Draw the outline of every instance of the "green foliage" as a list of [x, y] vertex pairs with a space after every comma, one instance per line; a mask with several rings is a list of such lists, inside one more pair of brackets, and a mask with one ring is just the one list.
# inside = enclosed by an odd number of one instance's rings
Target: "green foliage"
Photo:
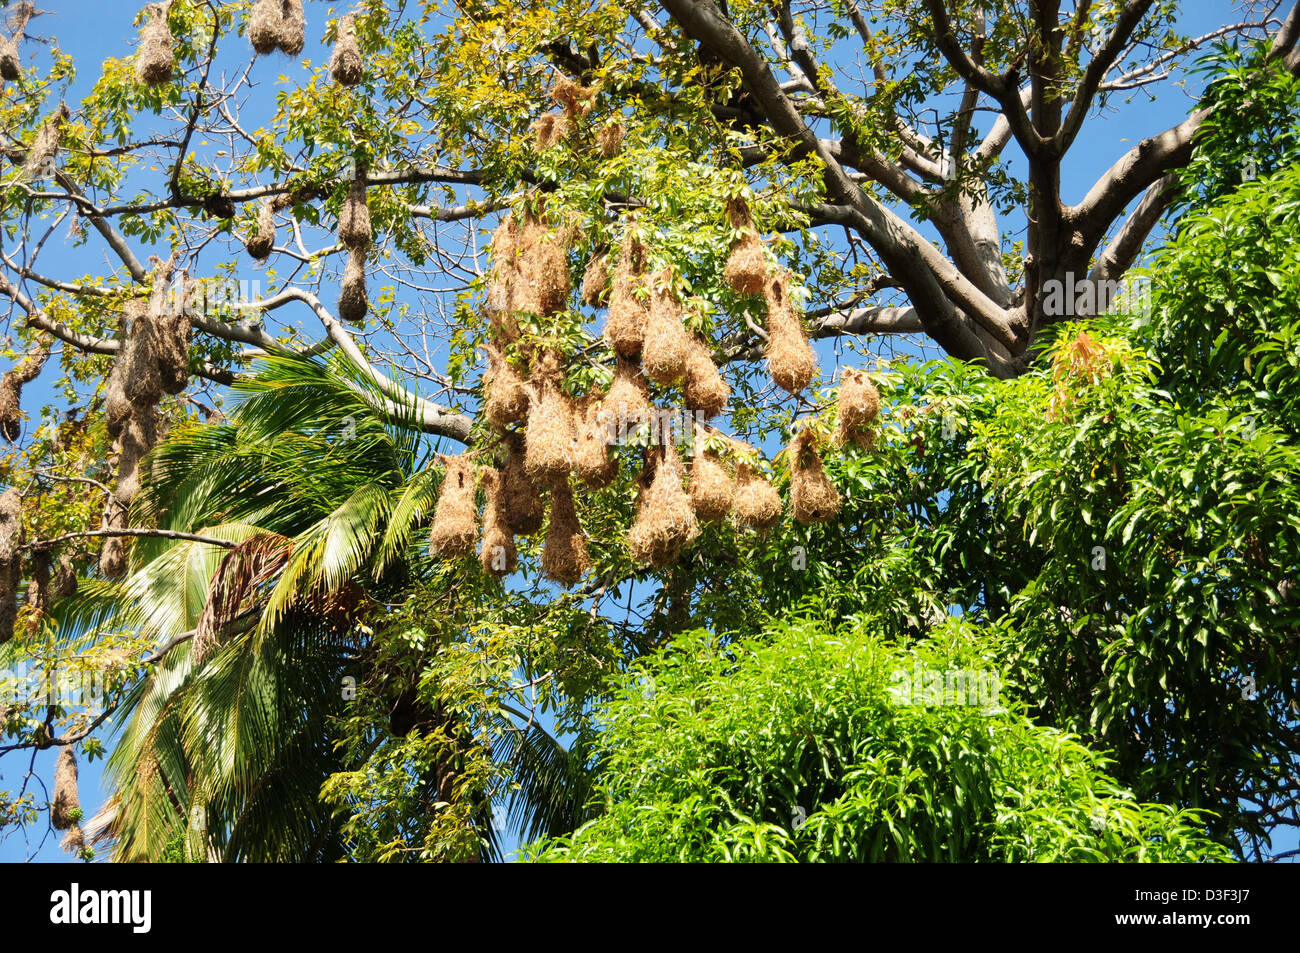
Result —
[[530, 859], [545, 861], [1150, 861], [1226, 859], [1225, 850], [1203, 837], [1196, 814], [1138, 802], [1105, 775], [1103, 759], [1053, 729], [1036, 727], [1020, 714], [967, 703], [975, 693], [945, 696], [956, 705], [899, 704], [898, 686], [922, 669], [950, 677], [954, 671], [995, 677], [973, 629], [957, 620], [944, 624], [925, 644], [909, 649], [873, 636], [874, 620], [863, 616], [835, 629], [816, 616], [776, 624], [765, 639], [734, 642], [724, 653], [706, 630], [680, 634], [672, 647], [624, 678], [604, 717], [600, 744], [604, 769], [597, 787], [603, 813], [568, 837], [531, 846]]

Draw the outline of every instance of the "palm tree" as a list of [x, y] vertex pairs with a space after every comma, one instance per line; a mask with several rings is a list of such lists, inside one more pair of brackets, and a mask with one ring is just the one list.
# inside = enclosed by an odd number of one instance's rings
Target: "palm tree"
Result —
[[[136, 543], [130, 573], [121, 583], [95, 582], [60, 613], [66, 639], [133, 629], [160, 646], [118, 709], [119, 730], [107, 768], [114, 790], [105, 818], [118, 860], [158, 859], [183, 841], [186, 856], [197, 859], [303, 861], [349, 858], [377, 839], [418, 844], [417, 825], [443, 814], [463, 819], [461, 846], [433, 856], [488, 860], [501, 857], [501, 833], [491, 824], [493, 799], [508, 795], [510, 826], [528, 838], [571, 830], [583, 817], [588, 781], [584, 758], [571, 753], [535, 721], [503, 704], [472, 709], [442, 704], [414, 669], [397, 670], [374, 634], [401, 617], [411, 596], [472, 604], [486, 588], [500, 586], [469, 566], [432, 563], [416, 531], [436, 502], [440, 470], [427, 466], [440, 447], [387, 404], [347, 360], [268, 357], [258, 375], [235, 386], [236, 409], [228, 422], [182, 425], [152, 454], [150, 479], [132, 514], [137, 522], [210, 540], [147, 538]], [[354, 778], [383, 759], [402, 782], [403, 822], [390, 831], [366, 830], [383, 812], [338, 779]], [[413, 730], [433, 756], [413, 759], [392, 746]], [[386, 726], [362, 719], [364, 706], [388, 713]], [[342, 701], [350, 678], [363, 689], [356, 702]], [[336, 796], [331, 806], [320, 795], [331, 777]]]

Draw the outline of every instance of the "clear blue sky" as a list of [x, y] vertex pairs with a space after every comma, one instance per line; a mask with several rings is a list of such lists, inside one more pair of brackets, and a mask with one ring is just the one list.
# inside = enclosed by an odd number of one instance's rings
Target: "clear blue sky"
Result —
[[[107, 56], [129, 56], [136, 44], [136, 31], [131, 22], [143, 4], [134, 0], [43, 0], [38, 7], [47, 12], [28, 29], [34, 34], [57, 37], [60, 48], [74, 57], [80, 72], [69, 103], [83, 96], [98, 76], [98, 65]], [[1187, 93], [1168, 83], [1158, 87], [1160, 99], [1152, 103], [1140, 90], [1123, 110], [1098, 118], [1071, 152], [1063, 172], [1063, 190], [1066, 201], [1077, 201], [1104, 170], [1141, 138], [1184, 119], [1191, 102]], [[1192, 35], [1207, 32], [1233, 19], [1233, 6], [1225, 0], [1185, 0], [1179, 30]], [[326, 18], [347, 5], [307, 0], [309, 46], [304, 54], [319, 62], [324, 54], [317, 43]], [[48, 247], [43, 256], [44, 271], [59, 274], [81, 274], [86, 251], [63, 247]], [[81, 758], [81, 800], [88, 817], [104, 802], [100, 763], [88, 764]], [[0, 843], [0, 861], [22, 860], [46, 833], [44, 827], [29, 831], [30, 845], [14, 832]], [[260, 60], [253, 73], [266, 81], [261, 90], [268, 96], [274, 96], [276, 76], [283, 71], [292, 74], [291, 63], [279, 57]], [[26, 770], [27, 758], [10, 755], [0, 760], [0, 789], [15, 789], [20, 782], [15, 774]], [[47, 383], [43, 388], [38, 382], [24, 393], [24, 408], [34, 415], [51, 397]], [[35, 858], [44, 861], [65, 861], [69, 858], [58, 848], [59, 834], [51, 834]], [[47, 781], [52, 778], [54, 752], [44, 752], [37, 756], [36, 769]], [[832, 366], [834, 359], [829, 342], [818, 344], [824, 366]]]

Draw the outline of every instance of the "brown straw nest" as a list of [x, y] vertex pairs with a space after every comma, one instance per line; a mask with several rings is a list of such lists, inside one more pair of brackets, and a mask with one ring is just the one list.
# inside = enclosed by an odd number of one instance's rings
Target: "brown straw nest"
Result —
[[800, 523], [808, 524], [825, 522], [834, 518], [840, 511], [842, 504], [840, 494], [825, 472], [816, 444], [816, 437], [810, 426], [805, 425], [793, 439], [788, 449], [791, 479], [791, 500], [794, 517]]
[[607, 486], [614, 480], [618, 471], [618, 460], [611, 452], [612, 413], [606, 409], [601, 401], [593, 399], [579, 416], [576, 448], [574, 454], [574, 468], [579, 479], [590, 488], [597, 489]]
[[503, 468], [500, 495], [503, 513], [507, 526], [514, 534], [528, 536], [537, 532], [543, 524], [545, 513], [545, 504], [535, 483], [528, 477], [524, 467], [525, 446], [523, 436], [510, 432], [506, 437], [507, 454]]
[[664, 568], [676, 561], [684, 548], [699, 535], [699, 525], [689, 496], [682, 487], [683, 467], [672, 442], [667, 440], [661, 447], [652, 482], [642, 497], [636, 519], [628, 534], [628, 548], [636, 564]]
[[364, 321], [368, 310], [368, 299], [366, 289], [365, 252], [356, 248], [349, 250], [349, 256], [340, 287], [340, 293], [337, 308], [340, 319], [347, 322], [358, 323]]
[[373, 237], [370, 214], [367, 202], [367, 179], [365, 170], [358, 165], [339, 213], [338, 226], [338, 239], [345, 247], [355, 250], [364, 250], [370, 246]]
[[783, 273], [772, 278], [765, 287], [768, 311], [766, 356], [769, 372], [775, 383], [793, 396], [801, 392], [810, 384], [816, 370], [816, 357], [806, 337], [789, 292], [789, 273]]
[[880, 407], [880, 394], [868, 378], [865, 371], [852, 368], [843, 368], [837, 400], [837, 420], [836, 441], [842, 446], [852, 443], [860, 447], [870, 447], [872, 440], [872, 425], [878, 416]]
[[622, 244], [619, 263], [615, 271], [610, 294], [609, 312], [604, 331], [605, 338], [619, 355], [634, 359], [640, 357], [649, 316], [645, 306], [635, 293], [641, 284], [647, 262], [647, 248], [629, 231]]
[[50, 174], [59, 146], [62, 127], [70, 114], [66, 106], [61, 105], [58, 111], [40, 126], [27, 153], [23, 167], [25, 179], [43, 178]]
[[20, 79], [21, 73], [21, 65], [16, 42], [0, 32], [0, 77], [7, 81], [16, 81]]
[[553, 383], [544, 380], [535, 385], [533, 402], [528, 413], [525, 442], [525, 472], [531, 480], [544, 485], [566, 478], [572, 467], [576, 432], [573, 406], [568, 397]]
[[553, 314], [566, 306], [572, 289], [566, 240], [572, 235], [567, 228], [550, 229], [541, 218], [530, 212], [526, 215], [515, 241], [516, 249], [511, 300], [511, 309], [541, 315]]
[[767, 263], [763, 251], [763, 244], [754, 225], [751, 213], [745, 200], [737, 198], [727, 201], [727, 215], [732, 228], [740, 232], [740, 237], [734, 242], [724, 269], [724, 279], [738, 294], [755, 294], [762, 293], [768, 277]]
[[574, 586], [591, 566], [583, 532], [576, 512], [572, 490], [566, 478], [552, 484], [550, 517], [542, 555], [542, 571], [544, 576], [565, 586]]
[[49, 549], [37, 549], [32, 552], [30, 562], [30, 576], [25, 601], [28, 612], [27, 631], [29, 635], [34, 634], [39, 628], [42, 620], [46, 615], [51, 599], [51, 580], [52, 558]]
[[339, 20], [329, 67], [332, 78], [341, 85], [353, 86], [360, 82], [364, 74], [364, 65], [355, 33], [355, 14], [348, 14]]
[[60, 751], [56, 762], [53, 795], [50, 801], [50, 823], [54, 829], [64, 831], [72, 829], [79, 819], [81, 808], [78, 793], [78, 770], [76, 757], [71, 745], [65, 745]]
[[651, 275], [651, 304], [649, 318], [646, 324], [641, 354], [643, 370], [650, 379], [661, 384], [672, 384], [684, 375], [691, 339], [682, 322], [681, 303], [672, 285], [672, 273], [668, 268]]
[[703, 449], [700, 435], [696, 436], [697, 450], [692, 464], [689, 489], [691, 504], [698, 519], [704, 522], [722, 520], [731, 510], [736, 496], [736, 485], [731, 475], [726, 469], [717, 453]]
[[65, 552], [60, 555], [54, 570], [53, 578], [51, 584], [51, 595], [54, 600], [69, 598], [77, 593], [78, 587], [78, 580], [76, 564], [73, 555], [69, 552]]
[[612, 158], [618, 155], [622, 150], [626, 135], [626, 128], [620, 120], [612, 119], [601, 127], [596, 136], [598, 148], [601, 156], [606, 159]]
[[295, 56], [302, 52], [305, 45], [305, 16], [302, 0], [257, 0], [251, 12], [248, 27], [249, 40], [257, 53], [266, 55], [278, 48], [287, 55]]
[[475, 474], [472, 459], [467, 455], [441, 456], [445, 469], [430, 535], [429, 548], [432, 555], [452, 559], [474, 554], [477, 540], [477, 515], [475, 503]]
[[21, 416], [20, 401], [23, 386], [34, 381], [43, 368], [50, 354], [49, 344], [41, 343], [0, 379], [0, 433], [8, 440], [12, 442], [17, 440], [21, 433]]
[[493, 345], [486, 343], [482, 346], [488, 356], [489, 366], [483, 381], [486, 394], [484, 405], [484, 414], [488, 421], [498, 428], [503, 428], [511, 423], [524, 419], [529, 409], [529, 390], [503, 354]]
[[23, 543], [23, 528], [21, 518], [21, 497], [18, 489], [12, 486], [0, 493], [0, 645], [12, 640], [17, 614], [17, 592], [22, 576], [21, 548]]
[[716, 416], [723, 410], [730, 395], [730, 389], [713, 360], [709, 345], [699, 337], [691, 336], [686, 358], [683, 385], [683, 393], [688, 408], [701, 412], [706, 419]]
[[534, 150], [541, 153], [551, 148], [567, 137], [571, 129], [571, 122], [567, 113], [546, 112], [531, 127], [534, 137]]
[[736, 490], [733, 505], [733, 514], [738, 525], [762, 531], [769, 529], [781, 519], [782, 503], [779, 495], [771, 483], [749, 464], [742, 462], [737, 465]]
[[608, 299], [610, 278], [608, 264], [608, 256], [602, 253], [592, 256], [585, 271], [581, 287], [581, 299], [583, 303], [591, 307], [601, 307]]
[[619, 357], [611, 386], [602, 403], [602, 409], [614, 418], [615, 426], [622, 432], [650, 422], [652, 415], [651, 403], [645, 380], [636, 364]]
[[168, 22], [169, 3], [148, 4], [146, 9], [149, 19], [141, 34], [140, 47], [136, 57], [135, 70], [137, 78], [146, 85], [155, 86], [168, 82], [172, 77], [174, 66], [173, 39]]
[[586, 87], [564, 75], [559, 75], [549, 91], [550, 98], [564, 109], [566, 114], [571, 116], [587, 114], [598, 91], [595, 87]]
[[513, 534], [510, 528], [502, 489], [503, 481], [501, 473], [494, 468], [483, 468], [480, 481], [485, 491], [486, 500], [480, 554], [480, 562], [485, 572], [498, 578], [502, 578], [517, 571], [517, 551]]
[[265, 260], [270, 254], [273, 248], [276, 231], [274, 216], [275, 210], [274, 200], [266, 199], [260, 205], [255, 231], [245, 241], [245, 248], [252, 258], [259, 261]]

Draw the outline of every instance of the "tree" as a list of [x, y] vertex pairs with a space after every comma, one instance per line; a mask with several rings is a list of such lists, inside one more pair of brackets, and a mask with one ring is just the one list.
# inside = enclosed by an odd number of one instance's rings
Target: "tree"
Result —
[[[1163, 213], [1191, 190], [1175, 181], [1228, 94], [1246, 117], [1275, 107], [1300, 69], [1300, 13], [1252, 18], [1196, 38], [1173, 33], [1174, 4], [915, 3], [773, 6], [668, 0], [659, 8], [572, 2], [419, 8], [370, 0], [336, 21], [294, 3], [177, 0], [141, 13], [142, 43], [133, 60], [111, 59], [79, 106], [63, 104], [74, 66], [59, 50], [23, 70], [41, 16], [15, 3], [3, 101], [7, 174], [0, 293], [11, 301], [24, 356], [0, 391], [0, 430], [22, 435], [21, 395], [59, 346], [61, 419], [52, 408], [1, 465], [23, 504], [5, 544], [6, 606], [25, 596], [12, 658], [49, 643], [50, 659], [133, 675], [111, 652], [156, 666], [121, 686], [147, 742], [119, 748], [120, 766], [171, 751], [155, 789], [117, 814], [128, 850], [156, 856], [199, 800], [209, 847], [230, 856], [473, 855], [499, 784], [520, 786], [517, 819], [536, 836], [576, 823], [601, 679], [694, 623], [741, 636], [764, 632], [768, 619], [743, 602], [757, 584], [789, 597], [806, 584], [780, 569], [796, 540], [827, 539], [814, 525], [837, 516], [845, 474], [829, 448], [858, 468], [891, 377], [856, 378], [858, 423], [838, 428], [805, 339], [920, 334], [962, 363], [963, 402], [1001, 378], [1041, 387], [1045, 353], [1062, 325], [1101, 310]], [[1089, 117], [1121, 96], [1175, 76], [1191, 53], [1227, 37], [1262, 37], [1262, 49], [1178, 126], [1142, 140], [1072, 206], [1062, 196], [1061, 167]], [[456, 472], [462, 509], [475, 510], [473, 474], [490, 470], [488, 512], [513, 460], [550, 504], [550, 522], [500, 534], [501, 576], [522, 565], [531, 587], [500, 616], [483, 608], [499, 592], [469, 563], [474, 528], [433, 519], [438, 565], [415, 553], [412, 530]], [[705, 409], [716, 423], [685, 427], [726, 479], [740, 477], [751, 527], [780, 516], [765, 478], [791, 490], [797, 525], [768, 536], [697, 524], [652, 409]], [[977, 472], [969, 459], [950, 472], [889, 456], [903, 481], [888, 490], [895, 528], [920, 509], [948, 513], [932, 531], [970, 547], [1004, 518], [958, 477]], [[895, 585], [879, 618], [889, 632], [914, 638], [948, 602], [1005, 617], [1033, 563], [992, 586], [944, 555], [925, 585]], [[544, 432], [563, 459], [571, 413], [584, 440], [617, 386], [637, 417], [632, 440], [597, 452], [575, 506], [565, 461], [546, 456]], [[5, 711], [16, 751], [77, 744], [95, 755], [100, 716], [58, 704]], [[307, 789], [323, 779], [341, 818], [317, 812], [290, 838], [271, 813], [247, 815], [258, 779]], [[313, 380], [349, 411], [326, 422], [311, 401], [265, 402], [222, 425], [221, 388], [262, 389], [289, 374]], [[360, 722], [327, 729], [329, 706], [301, 706], [351, 651], [366, 652]], [[286, 748], [294, 732], [239, 736], [231, 685], [253, 685], [268, 704], [259, 718], [308, 716], [296, 738], [338, 741], [335, 751]], [[579, 741], [573, 757], [491, 696], [536, 690]], [[333, 44], [331, 67], [304, 65], [274, 102], [244, 96], [286, 64], [250, 55], [301, 54], [310, 35]], [[347, 425], [394, 429], [377, 464], [368, 444], [332, 457], [319, 428]], [[53, 611], [43, 579], [52, 561], [84, 584], [86, 607]], [[75, 243], [113, 257], [51, 268], [49, 236], [68, 222]], [[234, 725], [237, 772], [202, 765], [205, 732]], [[223, 651], [204, 658], [193, 636], [178, 655], [154, 656], [207, 618]], [[813, 561], [816, 573], [863, 570], [853, 553], [827, 546]], [[280, 669], [305, 638], [325, 651], [300, 673]], [[484, 652], [420, 654], [422, 640], [461, 645], [472, 630]], [[175, 613], [151, 624], [140, 601], [156, 585]], [[451, 758], [465, 787], [450, 801], [436, 778]], [[1054, 307], [1063, 286], [1091, 289], [1090, 304]], [[431, 784], [411, 798], [400, 780], [415, 764]], [[195, 477], [172, 449], [222, 464]], [[455, 804], [444, 830], [422, 822], [434, 804]], [[988, 540], [1003, 555], [1023, 543], [1009, 532]], [[1221, 173], [1201, 194], [1221, 197], [1234, 179]], [[766, 458], [778, 436], [791, 444], [771, 468]], [[1047, 721], [1077, 719], [1073, 709], [1035, 713]], [[536, 580], [543, 573], [572, 591], [559, 596]], [[753, 366], [762, 355], [783, 397]], [[400, 583], [384, 575], [392, 560], [407, 567]], [[971, 504], [959, 517], [936, 493]], [[314, 335], [285, 316], [309, 313]]]

